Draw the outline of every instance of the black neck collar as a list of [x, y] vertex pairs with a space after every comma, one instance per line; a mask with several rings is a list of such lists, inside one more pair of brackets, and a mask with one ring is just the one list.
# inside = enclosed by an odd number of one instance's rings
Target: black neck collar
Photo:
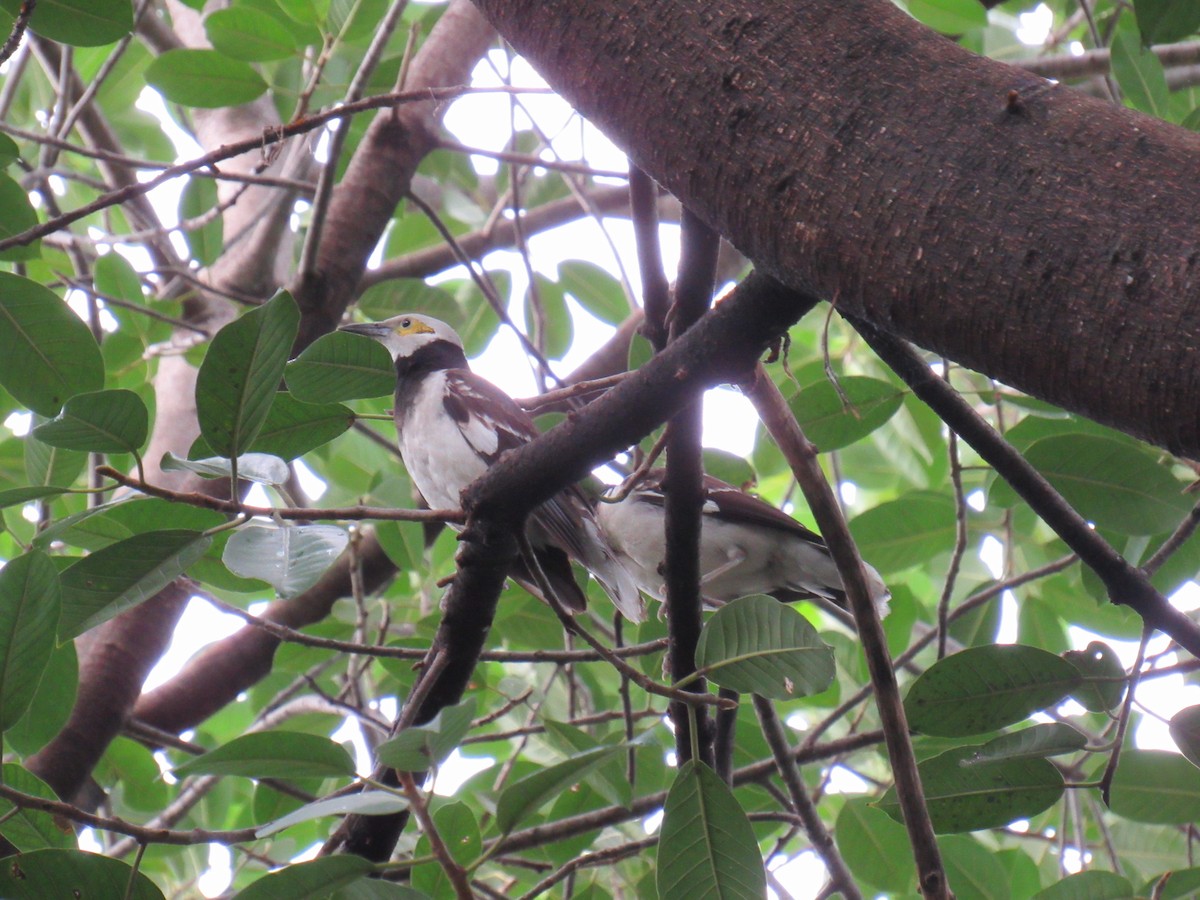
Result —
[[398, 379], [422, 375], [441, 370], [468, 368], [468, 363], [462, 348], [447, 340], [439, 339], [421, 347], [410, 356], [397, 358], [395, 365]]

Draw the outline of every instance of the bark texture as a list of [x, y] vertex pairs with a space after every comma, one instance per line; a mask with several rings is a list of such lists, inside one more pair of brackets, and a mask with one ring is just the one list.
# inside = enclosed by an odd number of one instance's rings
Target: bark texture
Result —
[[1200, 228], [1194, 213], [1200, 203], [1199, 136], [969, 53], [918, 24], [886, 0], [820, 0], [782, 5], [770, 0], [626, 0], [579, 4], [563, 0], [477, 0], [499, 31], [571, 102], [648, 172], [767, 272], [793, 288], [812, 291], [887, 331], [1040, 397], [1185, 455], [1200, 456], [1200, 352]]

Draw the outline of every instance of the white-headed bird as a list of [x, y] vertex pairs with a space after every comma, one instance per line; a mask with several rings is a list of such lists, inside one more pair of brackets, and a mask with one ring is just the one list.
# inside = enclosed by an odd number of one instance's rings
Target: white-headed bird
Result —
[[[394, 359], [397, 377], [394, 411], [401, 455], [409, 474], [424, 499], [433, 508], [459, 509], [461, 491], [480, 476], [506, 451], [529, 442], [539, 434], [531, 418], [503, 391], [470, 371], [460, 337], [448, 324], [432, 317], [408, 313], [374, 323], [344, 326], [341, 330], [368, 336], [384, 344]], [[580, 612], [586, 607], [585, 595], [573, 577], [571, 559], [576, 560], [596, 577], [621, 612], [633, 622], [644, 618], [644, 605], [634, 580], [607, 541], [581, 491], [572, 485], [535, 509], [526, 522], [526, 537], [555, 597], [568, 611]], [[520, 558], [510, 574], [519, 583], [540, 596], [528, 562]]]

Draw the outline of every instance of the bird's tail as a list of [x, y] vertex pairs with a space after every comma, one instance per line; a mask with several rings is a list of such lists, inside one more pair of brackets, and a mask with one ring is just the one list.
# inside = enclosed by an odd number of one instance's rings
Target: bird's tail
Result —
[[638, 623], [644, 621], [646, 613], [644, 600], [633, 577], [618, 558], [594, 519], [589, 518], [583, 523], [590, 539], [586, 544], [590, 559], [581, 560], [597, 579], [620, 612], [631, 622]]

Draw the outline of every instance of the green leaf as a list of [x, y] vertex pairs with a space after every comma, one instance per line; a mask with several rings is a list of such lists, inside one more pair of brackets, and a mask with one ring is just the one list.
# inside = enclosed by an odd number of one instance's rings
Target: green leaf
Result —
[[67, 489], [66, 487], [46, 486], [30, 486], [0, 491], [0, 509], [16, 505], [23, 505], [32, 501], [60, 495]]
[[965, 649], [935, 663], [913, 683], [904, 701], [910, 727], [921, 733], [951, 737], [985, 733], [1019, 721], [1035, 712], [1058, 702], [1079, 685], [1079, 675], [1076, 669], [1061, 658], [1036, 647], [1019, 645], [991, 645]]
[[838, 816], [834, 830], [835, 840], [845, 862], [853, 875], [881, 891], [899, 894], [910, 890], [916, 883], [916, 873], [907, 832], [903, 826], [863, 798], [851, 798], [846, 802]]
[[1152, 879], [1143, 889], [1140, 896], [1152, 897], [1156, 900], [1194, 900], [1200, 890], [1200, 868], [1193, 868], [1170, 870]]
[[[1066, 434], [1044, 438], [1031, 444], [1024, 455], [1080, 514], [1100, 527], [1125, 535], [1150, 535], [1171, 531], [1190, 510], [1191, 502], [1183, 492], [1185, 486], [1150, 454], [1127, 443], [1096, 435]], [[990, 488], [989, 501], [1007, 507], [1016, 504], [1016, 495], [1008, 485], [998, 480]]]
[[1133, 5], [1143, 45], [1147, 47], [1154, 44], [1174, 43], [1196, 33], [1200, 28], [1200, 5], [1193, 0], [1134, 0]]
[[[973, 756], [979, 748], [970, 746], [956, 748], [917, 764], [928, 810], [937, 833], [957, 833], [1002, 826], [1020, 818], [1030, 818], [1057, 802], [1064, 790], [1063, 779], [1056, 767], [1045, 759], [1008, 759], [996, 761], [974, 761]], [[899, 822], [901, 817], [896, 791], [892, 786], [877, 805]]]
[[9, 273], [0, 273], [0, 383], [16, 400], [35, 412], [48, 416], [55, 415], [68, 398], [80, 393], [98, 390], [103, 387], [104, 375], [103, 363], [98, 345], [85, 323], [53, 292], [31, 280]]
[[1200, 771], [1183, 756], [1166, 751], [1124, 749], [1110, 790], [1110, 808], [1114, 813], [1137, 822], [1160, 824], [1184, 824], [1196, 821], [1200, 802]]
[[290, 779], [310, 777], [325, 778], [351, 777], [354, 773], [354, 762], [344, 747], [328, 738], [301, 732], [279, 731], [264, 731], [242, 735], [209, 752], [185, 762], [174, 770], [176, 776], [211, 775]]
[[581, 260], [569, 260], [558, 263], [558, 281], [563, 290], [575, 298], [584, 309], [603, 322], [615, 326], [621, 324], [630, 313], [630, 304], [620, 283], [612, 274], [593, 263]]
[[20, 158], [20, 150], [17, 144], [11, 138], [6, 135], [0, 135], [0, 167], [6, 167]]
[[183, 233], [192, 257], [203, 266], [210, 266], [223, 252], [223, 225], [221, 216], [212, 214], [219, 201], [215, 180], [207, 178], [192, 178], [187, 181], [180, 196], [180, 221], [198, 220], [202, 217], [208, 217], [204, 224], [186, 229]]
[[47, 900], [51, 898], [121, 898], [125, 900], [165, 900], [162, 892], [144, 875], [120, 860], [78, 850], [60, 849], [40, 849], [11, 858], [0, 869], [0, 896], [8, 900]]
[[955, 510], [953, 501], [948, 495], [924, 491], [907, 493], [895, 500], [886, 502], [867, 510], [850, 521], [849, 527], [863, 558], [868, 560], [884, 577], [927, 562], [939, 554], [953, 550], [955, 535]]
[[1135, 896], [1133, 886], [1127, 878], [1112, 872], [1097, 870], [1091, 870], [1071, 875], [1035, 894], [1033, 900], [1127, 900]]
[[277, 391], [269, 412], [251, 447], [251, 454], [258, 453], [291, 460], [329, 442], [349, 429], [355, 420], [355, 415], [350, 409], [338, 403], [309, 403], [298, 400], [286, 391]]
[[292, 900], [325, 900], [333, 890], [344, 887], [362, 878], [373, 870], [373, 864], [363, 857], [352, 855], [337, 855], [324, 857], [297, 864], [292, 864], [264, 876], [236, 895], [236, 900], [278, 900], [283, 897]]
[[295, 597], [313, 585], [345, 549], [350, 537], [342, 527], [316, 524], [302, 526], [253, 523], [240, 528], [231, 535], [222, 554], [222, 561], [234, 574], [247, 578], [256, 578], [271, 584], [283, 599]]
[[360, 793], [330, 797], [309, 803], [259, 828], [254, 834], [260, 840], [302, 822], [334, 815], [388, 815], [403, 811], [409, 805], [405, 799], [389, 792], [374, 790]]
[[286, 59], [296, 53], [297, 45], [291, 32], [269, 14], [246, 6], [216, 10], [205, 17], [204, 24], [208, 40], [217, 51], [234, 59], [250, 62]]
[[131, 391], [119, 389], [93, 392], [77, 395], [68, 400], [56, 418], [33, 429], [34, 436], [43, 443], [65, 449], [103, 453], [136, 453], [147, 440], [149, 428], [149, 413], [142, 399]]
[[700, 763], [688, 761], [680, 769], [668, 793], [658, 848], [657, 890], [661, 900], [687, 900], [700, 897], [718, 897], [724, 900], [759, 900], [766, 896], [765, 872], [757, 841], [745, 813], [727, 786], [711, 769]]
[[115, 252], [109, 252], [98, 258], [93, 266], [93, 283], [99, 293], [131, 303], [139, 304], [144, 301], [141, 280], [136, 271], [126, 258]]
[[223, 327], [213, 339], [197, 376], [196, 392], [197, 412], [202, 434], [215, 453], [227, 457], [237, 457], [251, 446], [266, 418], [278, 387], [299, 325], [299, 311], [290, 294], [282, 291], [270, 301]]
[[452, 858], [460, 865], [467, 867], [480, 857], [483, 848], [478, 822], [470, 807], [465, 802], [453, 802], [435, 810], [433, 815], [435, 825], [444, 840]]
[[199, 532], [184, 530], [168, 530], [140, 534], [98, 550], [61, 572], [62, 608], [58, 631], [59, 641], [68, 640], [147, 600], [180, 575], [205, 552], [212, 539]]
[[[237, 456], [237, 474], [239, 478], [262, 484], [276, 485], [285, 484], [290, 477], [290, 469], [284, 460], [271, 454], [250, 452]], [[231, 459], [224, 457], [214, 457], [196, 460], [182, 459], [169, 452], [161, 460], [161, 466], [164, 471], [191, 471], [207, 478], [230, 478], [233, 472], [233, 465]]]
[[51, 447], [30, 434], [24, 439], [25, 451], [25, 474], [32, 487], [63, 489], [70, 488], [86, 466], [87, 454], [80, 451], [67, 450]]
[[51, 654], [26, 714], [4, 734], [5, 741], [23, 758], [27, 758], [44, 746], [62, 730], [75, 703], [78, 681], [78, 664], [74, 643], [68, 642], [57, 647]]
[[[99, 46], [112, 43], [129, 33], [133, 27], [132, 0], [39, 0], [29, 25], [35, 33], [55, 41], [82, 47]], [[5, 10], [15, 15], [20, 7], [20, 0], [4, 0], [0, 4]]]
[[823, 453], [846, 447], [881, 427], [899, 410], [903, 403], [904, 390], [886, 381], [858, 376], [844, 376], [837, 379], [840, 390], [827, 380], [818, 382], [800, 391], [789, 404], [806, 437]]
[[506, 835], [520, 822], [548, 802], [573, 786], [605, 762], [624, 753], [628, 745], [619, 744], [599, 747], [575, 755], [560, 763], [547, 767], [508, 785], [501, 793], [497, 803], [496, 816], [498, 828]]
[[381, 320], [416, 310], [444, 321], [460, 332], [468, 321], [463, 309], [456, 298], [446, 290], [430, 285], [419, 279], [392, 279], [369, 286], [354, 304], [364, 316], [374, 320]]
[[1171, 736], [1176, 745], [1186, 758], [1200, 768], [1200, 706], [1193, 705], [1182, 709], [1171, 718], [1169, 728]]
[[1065, 723], [1040, 723], [1013, 733], [1002, 735], [977, 748], [975, 754], [967, 762], [991, 761], [1007, 759], [1042, 758], [1076, 752], [1084, 748], [1088, 740], [1083, 734]]
[[1126, 684], [1124, 669], [1114, 649], [1100, 641], [1091, 641], [1086, 650], [1071, 650], [1063, 654], [1063, 658], [1077, 669], [1083, 682], [1072, 694], [1090, 712], [1102, 712], [1116, 708], [1123, 698]]
[[378, 762], [402, 771], [421, 772], [444, 761], [458, 745], [469, 730], [476, 710], [476, 701], [473, 696], [460, 703], [443, 709], [428, 723], [407, 728], [377, 748], [376, 757]]
[[287, 364], [286, 375], [289, 389], [297, 399], [309, 403], [331, 403], [354, 399], [392, 395], [396, 386], [396, 372], [389, 353], [383, 345], [369, 337], [345, 332], [334, 332], [317, 339], [294, 360]]
[[756, 693], [771, 699], [790, 699], [822, 692], [832, 683], [835, 667], [832, 649], [822, 641], [813, 626], [794, 609], [765, 595], [753, 595], [735, 600], [721, 607], [706, 623], [696, 649], [696, 662], [718, 685], [744, 693]]
[[1110, 50], [1111, 70], [1128, 105], [1145, 113], [1161, 118], [1167, 117], [1170, 97], [1165, 74], [1161, 63], [1153, 53], [1143, 47], [1132, 33], [1118, 29], [1113, 38]]
[[951, 834], [938, 841], [948, 881], [953, 887], [956, 900], [1012, 900], [1008, 876], [1004, 866], [997, 858], [994, 849], [985, 847], [976, 838]]
[[[0, 174], [0, 210], [4, 210], [0, 221], [0, 240], [10, 238], [24, 232], [38, 224], [37, 214], [25, 190], [15, 181], [7, 175]], [[17, 244], [0, 252], [0, 260], [11, 261], [19, 261], [35, 259], [40, 255], [40, 240], [34, 240], [27, 244]]]
[[24, 715], [36, 691], [54, 646], [61, 599], [58, 571], [48, 557], [37, 551], [30, 551], [7, 562], [0, 571], [0, 730], [6, 731]]
[[[67, 824], [57, 822], [51, 814], [30, 809], [21, 809], [17, 811], [15, 805], [7, 799], [0, 798], [0, 833], [22, 853], [42, 849], [75, 849], [77, 845], [73, 830]], [[36, 776], [15, 763], [5, 763], [0, 769], [0, 780], [6, 786], [27, 794], [55, 801], [59, 799], [51, 788]]]
[[191, 107], [204, 108], [217, 108], [245, 104], [255, 99], [267, 90], [267, 82], [247, 63], [232, 59], [214, 50], [200, 49], [171, 49], [161, 54], [145, 68], [146, 83], [158, 90], [168, 101]]
[[928, 26], [945, 34], [958, 35], [976, 28], [984, 28], [987, 24], [986, 10], [979, 3], [972, 0], [907, 0], [906, 4], [911, 15]]

